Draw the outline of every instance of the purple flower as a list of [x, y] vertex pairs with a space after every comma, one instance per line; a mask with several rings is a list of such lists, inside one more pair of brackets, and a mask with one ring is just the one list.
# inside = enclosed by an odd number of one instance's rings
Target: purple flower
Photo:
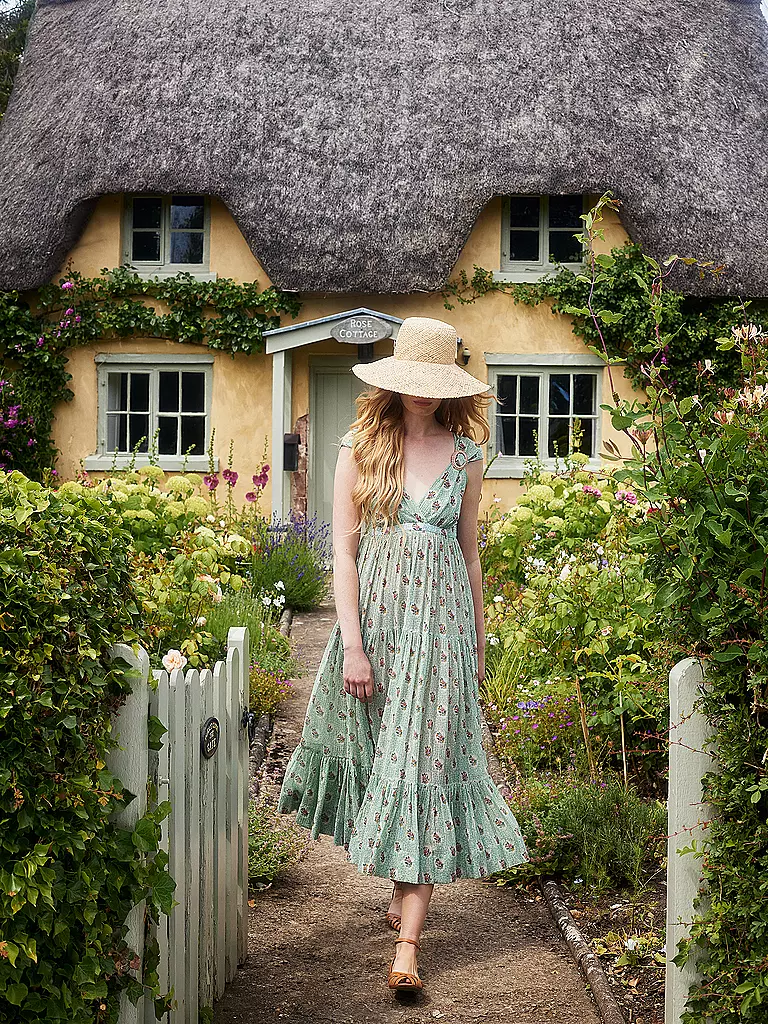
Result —
[[65, 281], [61, 286], [63, 290], [70, 290], [75, 288], [74, 283], [70, 281]]
[[43, 346], [44, 345], [44, 341], [41, 337], [37, 342], [37, 346], [38, 348]]
[[65, 316], [69, 316], [73, 314], [74, 313], [74, 309], [72, 308], [68, 308], [65, 312]]
[[253, 492], [247, 492], [245, 495], [245, 500], [249, 502], [253, 502], [257, 500], [257, 495]]
[[617, 501], [624, 502], [633, 505], [637, 505], [638, 499], [635, 493], [631, 491], [621, 490], [616, 491], [616, 497]]
[[222, 475], [224, 479], [228, 486], [233, 487], [236, 485], [238, 478], [238, 473], [232, 470], [228, 469], [223, 469]]
[[215, 474], [206, 474], [203, 478], [203, 482], [206, 487], [212, 492], [219, 486], [219, 477]]

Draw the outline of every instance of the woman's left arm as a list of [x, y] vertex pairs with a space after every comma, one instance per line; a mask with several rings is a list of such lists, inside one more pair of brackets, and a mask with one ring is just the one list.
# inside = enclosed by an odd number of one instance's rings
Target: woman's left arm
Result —
[[485, 675], [485, 632], [483, 586], [478, 545], [478, 524], [483, 475], [483, 460], [477, 459], [466, 464], [467, 482], [465, 488], [458, 525], [458, 539], [465, 561], [472, 592], [477, 637], [478, 681], [483, 682]]

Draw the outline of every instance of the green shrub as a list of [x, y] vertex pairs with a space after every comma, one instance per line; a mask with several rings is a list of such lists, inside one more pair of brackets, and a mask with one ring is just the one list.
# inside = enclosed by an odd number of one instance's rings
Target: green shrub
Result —
[[284, 821], [274, 808], [266, 803], [258, 804], [253, 800], [249, 807], [249, 878], [251, 887], [258, 889], [268, 887], [281, 872], [302, 857], [307, 847], [308, 833], [293, 823]]
[[521, 806], [513, 806], [531, 854], [531, 863], [504, 874], [506, 878], [517, 879], [521, 874], [558, 875], [571, 879], [581, 878], [586, 886], [598, 892], [612, 886], [628, 885], [634, 890], [640, 885], [648, 858], [653, 862], [661, 861], [666, 847], [666, 808], [657, 801], [645, 802], [634, 789], [611, 776], [594, 781], [575, 780], [559, 792], [551, 792], [543, 785]]
[[[109, 661], [108, 650], [115, 641], [136, 642], [142, 614], [131, 565], [131, 539], [113, 505], [97, 494], [51, 491], [15, 472], [0, 475], [0, 672], [4, 684], [0, 696], [0, 1022], [66, 1021], [70, 1024], [117, 1021], [121, 991], [135, 1000], [145, 989], [128, 968], [135, 965], [135, 953], [126, 943], [125, 919], [133, 906], [146, 897], [150, 916], [171, 910], [173, 883], [166, 873], [167, 856], [156, 852], [166, 804], [144, 816], [133, 829], [117, 828], [111, 815], [134, 798], [106, 768], [107, 752], [115, 746], [110, 723], [131, 689], [131, 673], [123, 660]], [[157, 997], [156, 946], [148, 945], [144, 981]]]

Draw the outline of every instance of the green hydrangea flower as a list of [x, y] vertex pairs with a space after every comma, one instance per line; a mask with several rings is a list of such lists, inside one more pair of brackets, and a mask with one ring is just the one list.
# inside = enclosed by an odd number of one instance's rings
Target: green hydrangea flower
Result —
[[556, 531], [560, 531], [564, 529], [565, 525], [565, 521], [560, 517], [556, 515], [552, 515], [544, 521], [546, 526], [551, 530]]
[[137, 472], [141, 476], [157, 481], [164, 480], [165, 474], [161, 467], [153, 465], [148, 465], [139, 468]]
[[192, 494], [194, 490], [194, 485], [186, 476], [180, 475], [170, 478], [166, 483], [166, 489], [172, 493], [187, 496]]
[[186, 509], [189, 514], [195, 516], [205, 515], [208, 510], [208, 503], [201, 497], [197, 496], [193, 496], [186, 499], [184, 503]]
[[536, 484], [527, 489], [527, 497], [531, 500], [536, 501], [547, 502], [555, 497], [555, 493], [552, 487], [545, 484]]

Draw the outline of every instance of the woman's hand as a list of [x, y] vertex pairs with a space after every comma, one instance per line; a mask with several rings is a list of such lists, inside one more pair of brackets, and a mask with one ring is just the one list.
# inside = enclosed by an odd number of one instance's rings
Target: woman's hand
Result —
[[344, 651], [343, 677], [344, 681], [344, 690], [352, 696], [367, 703], [373, 698], [374, 676], [372, 667], [362, 648], [355, 647]]

